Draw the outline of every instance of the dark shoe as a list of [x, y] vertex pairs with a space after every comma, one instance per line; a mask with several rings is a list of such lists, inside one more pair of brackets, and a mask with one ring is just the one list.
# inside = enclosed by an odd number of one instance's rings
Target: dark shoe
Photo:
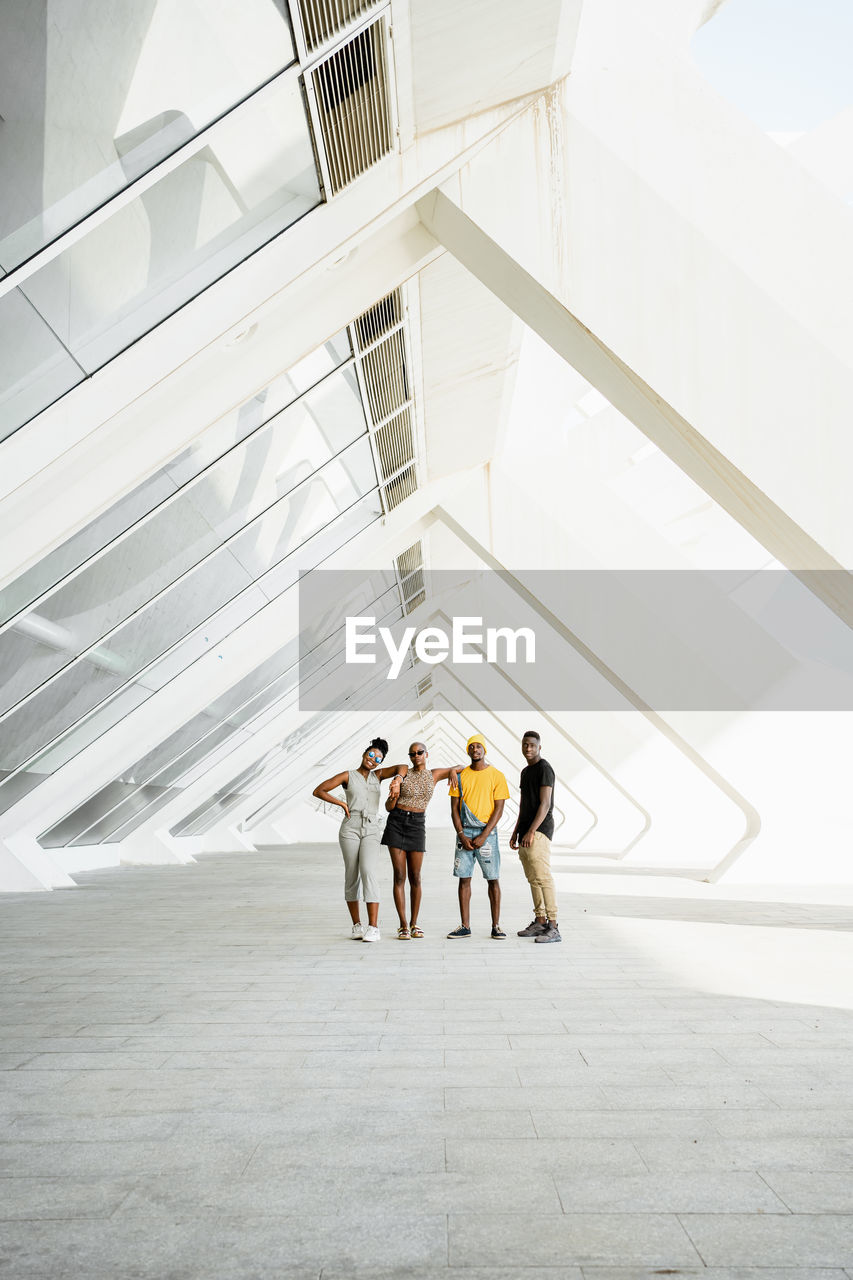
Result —
[[533, 940], [537, 943], [558, 943], [562, 941], [561, 936], [557, 927], [549, 924], [548, 928]]
[[507, 935], [505, 933], [499, 926], [493, 926], [491, 930], [491, 939], [505, 939]]
[[447, 938], [459, 938], [471, 936], [471, 928], [459, 925], [459, 927], [447, 934]]
[[542, 923], [534, 919], [525, 929], [518, 931], [517, 937], [535, 937], [548, 931], [548, 927], [547, 923]]

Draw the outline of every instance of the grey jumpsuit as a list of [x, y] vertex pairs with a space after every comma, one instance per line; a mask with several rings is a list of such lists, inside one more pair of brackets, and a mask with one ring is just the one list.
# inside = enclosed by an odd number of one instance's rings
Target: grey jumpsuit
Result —
[[380, 839], [384, 825], [384, 816], [379, 813], [381, 783], [374, 771], [365, 778], [355, 768], [349, 771], [345, 794], [350, 816], [343, 819], [339, 831], [339, 841], [345, 863], [345, 901], [359, 901], [359, 881], [362, 889], [361, 897], [366, 902], [380, 901], [379, 878], [386, 861], [380, 849]]

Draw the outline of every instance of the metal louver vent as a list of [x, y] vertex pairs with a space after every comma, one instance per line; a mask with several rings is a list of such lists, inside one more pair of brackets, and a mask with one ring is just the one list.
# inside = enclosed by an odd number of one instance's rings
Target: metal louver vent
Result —
[[331, 195], [335, 195], [392, 149], [393, 135], [386, 58], [386, 27], [384, 18], [379, 18], [318, 64], [310, 73], [310, 86], [315, 97], [327, 164]]
[[415, 611], [425, 600], [426, 596], [423, 584], [423, 576], [420, 570], [417, 575], [418, 583], [417, 590], [413, 581], [411, 593], [406, 596], [404, 604], [405, 613], [408, 615]]
[[396, 326], [402, 323], [403, 315], [402, 293], [400, 289], [396, 289], [364, 312], [355, 322], [356, 334], [359, 346], [362, 351]]
[[396, 563], [403, 599], [405, 613], [410, 614], [426, 599], [425, 593], [422, 543], [418, 541], [397, 557]]
[[396, 558], [396, 564], [399, 575], [403, 579], [415, 571], [423, 567], [422, 543], [418, 540]]
[[375, 6], [378, 0], [299, 0], [298, 6], [307, 47], [310, 53], [315, 51], [352, 22]]
[[389, 482], [383, 490], [386, 506], [389, 512], [394, 509], [417, 489], [417, 480], [414, 466], [412, 466]]
[[375, 445], [383, 477], [388, 477], [402, 470], [414, 458], [414, 441], [410, 410], [406, 407], [375, 432]]
[[371, 415], [375, 423], [380, 423], [405, 405], [409, 399], [408, 381], [405, 358], [405, 345], [402, 330], [398, 328], [385, 339], [362, 355], [362, 364]]
[[383, 298], [354, 320], [351, 331], [365, 407], [371, 428], [372, 446], [386, 512], [390, 512], [417, 488], [415, 421], [410, 378], [408, 370], [403, 292], [399, 288]]

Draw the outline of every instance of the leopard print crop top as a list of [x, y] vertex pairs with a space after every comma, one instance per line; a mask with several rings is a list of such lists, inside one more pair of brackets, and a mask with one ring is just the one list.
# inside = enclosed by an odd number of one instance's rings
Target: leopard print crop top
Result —
[[433, 793], [435, 785], [431, 770], [427, 768], [421, 771], [410, 771], [401, 781], [400, 793], [398, 799], [398, 806], [416, 812], [421, 812], [425, 811]]

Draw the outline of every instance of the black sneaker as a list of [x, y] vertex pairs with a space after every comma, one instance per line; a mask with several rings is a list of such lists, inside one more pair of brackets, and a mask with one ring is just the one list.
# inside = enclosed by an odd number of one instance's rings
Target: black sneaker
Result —
[[540, 935], [535, 937], [534, 940], [537, 943], [560, 943], [562, 939], [557, 926], [550, 924]]
[[547, 932], [549, 924], [540, 922], [534, 919], [525, 929], [518, 931], [517, 937], [535, 937], [542, 933]]
[[461, 925], [446, 936], [449, 938], [459, 938], [471, 936], [471, 928]]
[[491, 939], [505, 939], [507, 935], [505, 933], [499, 926], [493, 926], [491, 930]]

